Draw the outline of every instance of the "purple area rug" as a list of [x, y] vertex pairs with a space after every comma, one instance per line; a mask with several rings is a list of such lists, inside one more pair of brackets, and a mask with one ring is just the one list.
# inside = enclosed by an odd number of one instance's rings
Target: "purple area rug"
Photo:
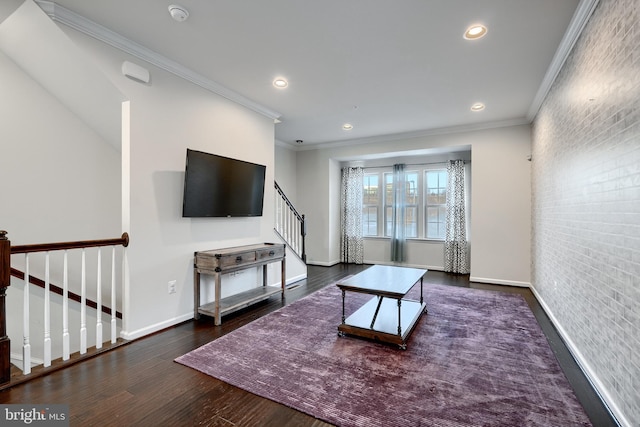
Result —
[[[464, 288], [424, 284], [428, 314], [422, 316], [408, 342], [408, 350], [352, 337], [337, 337], [337, 329], [341, 316], [341, 296], [337, 286], [329, 286], [180, 357], [176, 361], [255, 394], [278, 402], [338, 426], [447, 426], [591, 426], [588, 419], [572, 390], [531, 311], [523, 298], [518, 295]], [[347, 316], [370, 297], [347, 292]], [[420, 289], [417, 285], [408, 296], [415, 298]]]

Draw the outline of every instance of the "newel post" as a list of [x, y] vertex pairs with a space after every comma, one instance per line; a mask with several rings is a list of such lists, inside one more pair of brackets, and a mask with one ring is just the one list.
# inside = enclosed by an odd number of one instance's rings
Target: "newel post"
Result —
[[0, 229], [0, 385], [9, 382], [11, 374], [10, 361], [10, 340], [7, 335], [6, 314], [6, 290], [10, 284], [10, 264], [11, 244], [6, 236], [7, 232]]

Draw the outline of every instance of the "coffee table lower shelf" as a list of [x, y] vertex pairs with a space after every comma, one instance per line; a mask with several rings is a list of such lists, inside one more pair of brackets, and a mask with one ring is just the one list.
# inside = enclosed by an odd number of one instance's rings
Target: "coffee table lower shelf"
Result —
[[[386, 343], [398, 345], [402, 350], [406, 349], [406, 342], [421, 316], [426, 310], [426, 303], [411, 300], [387, 298], [383, 298], [376, 317], [376, 311], [380, 297], [375, 296], [355, 312], [345, 319], [343, 323], [338, 326], [338, 335], [353, 335]], [[400, 317], [400, 330], [398, 330], [398, 321]], [[371, 323], [375, 316], [375, 322], [372, 327]], [[400, 300], [400, 307], [397, 305]]]

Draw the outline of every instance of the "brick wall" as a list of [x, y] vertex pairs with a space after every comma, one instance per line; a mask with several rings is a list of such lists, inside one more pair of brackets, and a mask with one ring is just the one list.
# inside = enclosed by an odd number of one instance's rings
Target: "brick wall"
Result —
[[640, 0], [601, 0], [550, 91], [532, 126], [532, 285], [575, 348], [622, 422], [636, 426], [640, 425], [640, 97]]

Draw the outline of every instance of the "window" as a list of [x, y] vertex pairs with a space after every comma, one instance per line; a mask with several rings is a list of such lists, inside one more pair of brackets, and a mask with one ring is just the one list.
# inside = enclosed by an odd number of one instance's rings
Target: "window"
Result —
[[378, 236], [378, 231], [377, 227], [378, 221], [379, 187], [378, 182], [379, 177], [378, 174], [364, 174], [363, 191], [363, 218], [362, 222], [363, 226], [363, 236]]
[[[407, 238], [444, 239], [446, 211], [446, 194], [447, 174], [445, 169], [431, 169], [424, 167], [416, 170], [406, 171], [405, 198], [405, 234]], [[393, 194], [394, 196], [393, 175], [389, 168], [381, 168], [376, 172], [368, 173], [364, 175], [363, 210], [363, 235], [371, 237], [378, 236], [391, 237], [392, 231]]]
[[425, 209], [426, 213], [425, 217], [426, 225], [426, 238], [431, 239], [445, 239], [446, 211], [446, 197], [447, 175], [446, 170], [426, 170], [425, 175], [426, 187], [425, 194]]
[[406, 172], [405, 205], [405, 236], [408, 238], [418, 238], [418, 208], [419, 204], [418, 181], [419, 173], [416, 171]]

